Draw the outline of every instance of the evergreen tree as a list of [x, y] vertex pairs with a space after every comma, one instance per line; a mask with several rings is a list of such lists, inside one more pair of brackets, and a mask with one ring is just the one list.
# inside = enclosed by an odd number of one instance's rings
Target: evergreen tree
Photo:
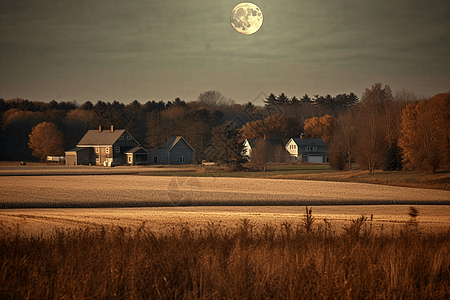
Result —
[[213, 129], [212, 132], [212, 142], [216, 155], [217, 159], [221, 162], [228, 164], [230, 171], [232, 163], [236, 163], [236, 170], [242, 169], [242, 164], [246, 162], [243, 156], [244, 145], [243, 144], [243, 140], [239, 131], [235, 123], [231, 122], [227, 122], [220, 126]]

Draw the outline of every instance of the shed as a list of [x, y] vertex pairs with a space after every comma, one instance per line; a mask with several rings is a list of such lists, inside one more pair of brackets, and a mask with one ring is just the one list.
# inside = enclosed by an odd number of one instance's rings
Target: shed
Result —
[[66, 165], [89, 165], [95, 156], [93, 148], [75, 148], [65, 152], [65, 157]]
[[126, 163], [129, 165], [143, 165], [148, 163], [148, 157], [149, 151], [141, 147], [135, 147], [128, 150], [125, 150], [124, 152], [126, 156]]

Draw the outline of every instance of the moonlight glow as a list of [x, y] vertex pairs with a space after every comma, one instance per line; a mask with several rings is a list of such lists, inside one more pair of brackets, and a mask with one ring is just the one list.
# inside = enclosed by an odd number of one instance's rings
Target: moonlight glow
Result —
[[261, 26], [263, 22], [263, 16], [262, 12], [259, 7], [252, 3], [241, 3], [234, 7], [231, 13], [230, 20], [232, 27], [237, 31], [242, 34], [249, 35], [254, 33], [258, 31]]

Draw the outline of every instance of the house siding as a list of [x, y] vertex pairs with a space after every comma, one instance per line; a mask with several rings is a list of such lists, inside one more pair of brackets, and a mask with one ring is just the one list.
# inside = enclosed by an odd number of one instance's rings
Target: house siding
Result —
[[[176, 143], [176, 144], [171, 147], [166, 147], [166, 149], [152, 150], [150, 155], [148, 155], [148, 163], [150, 164], [167, 165], [194, 164], [194, 151], [187, 143], [182, 137]], [[185, 157], [181, 163], [180, 161], [180, 157]], [[164, 162], [161, 160], [164, 156]], [[154, 161], [156, 156], [157, 162]]]

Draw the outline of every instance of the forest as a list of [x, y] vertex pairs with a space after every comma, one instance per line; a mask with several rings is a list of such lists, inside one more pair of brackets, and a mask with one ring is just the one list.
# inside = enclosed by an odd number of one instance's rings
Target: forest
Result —
[[404, 89], [394, 94], [388, 85], [378, 83], [366, 89], [361, 98], [353, 93], [323, 96], [306, 94], [302, 97], [269, 94], [262, 103], [237, 104], [217, 91], [202, 92], [195, 101], [187, 102], [178, 98], [171, 101], [148, 101], [142, 104], [137, 99], [126, 105], [117, 101], [105, 102], [100, 100], [95, 103], [88, 101], [80, 105], [74, 102], [40, 102], [17, 98], [8, 100], [0, 99], [0, 124], [2, 141], [0, 151], [0, 160], [21, 161], [37, 160], [29, 147], [30, 133], [39, 123], [48, 122], [55, 124], [62, 137], [63, 149], [68, 150], [75, 147], [87, 130], [102, 126], [128, 130], [141, 145], [149, 149], [160, 149], [171, 136], [182, 135], [194, 149], [196, 161], [219, 159], [210, 155], [211, 148], [217, 147], [217, 135], [225, 134], [224, 127], [233, 129], [236, 142], [241, 142], [246, 138], [281, 138], [288, 139], [293, 137], [322, 138], [327, 144], [330, 166], [341, 170], [350, 169], [353, 161], [373, 173], [375, 169], [398, 170], [405, 167], [434, 173], [437, 169], [449, 167], [450, 161], [450, 92], [426, 99]]

